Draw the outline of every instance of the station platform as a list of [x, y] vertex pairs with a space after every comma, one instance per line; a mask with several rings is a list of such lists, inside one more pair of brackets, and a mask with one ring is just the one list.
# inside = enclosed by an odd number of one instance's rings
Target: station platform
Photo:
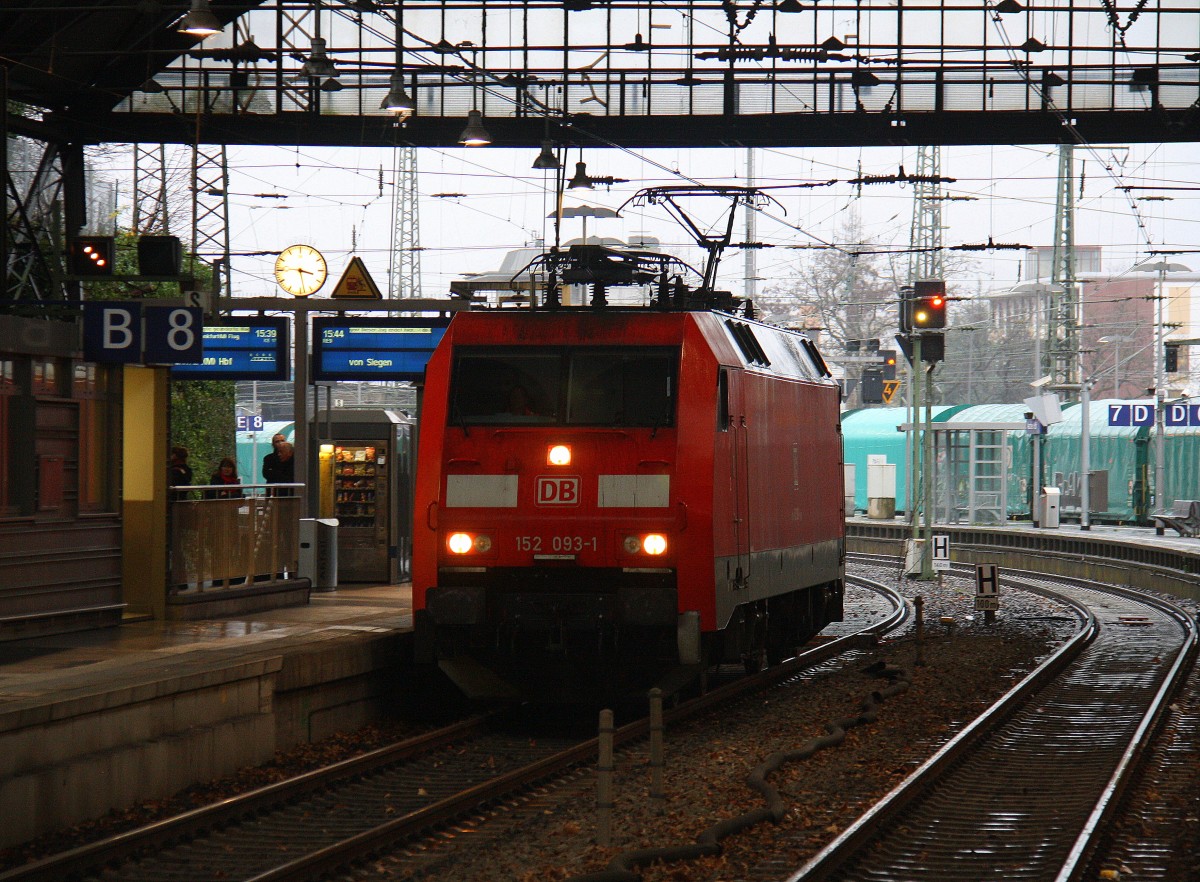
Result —
[[341, 586], [335, 591], [310, 593], [309, 604], [256, 612], [235, 618], [191, 621], [126, 621], [121, 626], [0, 642], [0, 712], [10, 709], [11, 701], [48, 700], [82, 686], [81, 679], [95, 675], [109, 681], [123, 671], [191, 661], [207, 662], [228, 657], [274, 654], [317, 641], [341, 636], [349, 631], [368, 632], [408, 631], [412, 626], [411, 585]]
[[[957, 563], [994, 564], [1004, 569], [1052, 572], [1145, 590], [1164, 592], [1200, 603], [1200, 538], [1183, 536], [1168, 527], [1160, 535], [1156, 528], [1130, 525], [1094, 524], [1084, 531], [1077, 522], [1064, 522], [1055, 528], [1035, 526], [1029, 521], [1015, 520], [993, 525], [934, 524], [932, 534], [949, 536], [950, 560]], [[853, 551], [903, 556], [913, 528], [903, 517], [884, 519], [856, 517], [847, 520], [847, 547]]]
[[312, 592], [308, 605], [279, 608], [230, 619], [177, 622], [132, 620], [117, 627], [38, 637], [0, 643], [0, 816], [0, 847], [9, 846], [146, 798], [165, 797], [189, 785], [268, 761], [276, 751], [361, 726], [383, 715], [411, 655], [405, 644], [411, 632], [411, 587], [406, 585], [346, 586], [330, 592]]

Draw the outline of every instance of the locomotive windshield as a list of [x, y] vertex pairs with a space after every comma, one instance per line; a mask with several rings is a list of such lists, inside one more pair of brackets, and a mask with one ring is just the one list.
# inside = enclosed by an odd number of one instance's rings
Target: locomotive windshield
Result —
[[585, 347], [529, 350], [515, 347], [461, 348], [455, 358], [450, 399], [451, 424], [623, 426], [664, 427], [674, 425], [678, 349], [655, 347]]

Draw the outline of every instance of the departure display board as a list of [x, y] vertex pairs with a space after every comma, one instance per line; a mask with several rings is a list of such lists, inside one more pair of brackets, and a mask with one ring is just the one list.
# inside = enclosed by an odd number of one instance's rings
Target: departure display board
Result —
[[382, 318], [318, 317], [313, 320], [313, 351], [312, 376], [313, 380], [418, 381], [423, 377], [425, 366], [442, 337], [449, 322], [449, 318]]
[[284, 317], [233, 317], [226, 324], [203, 326], [203, 358], [198, 364], [180, 364], [172, 366], [171, 375], [174, 380], [287, 380], [290, 376], [290, 353], [288, 319]]

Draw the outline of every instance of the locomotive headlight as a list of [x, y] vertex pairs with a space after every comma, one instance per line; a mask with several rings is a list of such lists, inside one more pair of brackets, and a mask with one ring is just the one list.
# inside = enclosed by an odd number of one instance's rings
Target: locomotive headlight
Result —
[[451, 553], [461, 555], [473, 552], [485, 554], [491, 550], [493, 544], [490, 536], [482, 534], [474, 536], [467, 533], [457, 532], [447, 536], [447, 547]]
[[552, 445], [548, 450], [547, 455], [547, 464], [554, 466], [565, 466], [570, 465], [572, 458], [571, 448], [567, 445]]
[[643, 553], [653, 556], [658, 556], [664, 554], [668, 545], [665, 535], [655, 533], [642, 536], [632, 535], [626, 536], [623, 543], [623, 547], [626, 553], [631, 554]]
[[658, 556], [663, 554], [667, 549], [667, 542], [666, 537], [661, 534], [648, 534], [643, 538], [642, 543], [643, 550], [648, 554], [652, 556]]
[[468, 533], [452, 533], [447, 540], [447, 546], [450, 551], [455, 554], [465, 554], [471, 551], [474, 546], [474, 540]]
[[664, 535], [655, 533], [642, 536], [632, 535], [625, 537], [623, 547], [626, 553], [631, 554], [644, 553], [651, 556], [660, 556], [666, 552], [668, 543]]

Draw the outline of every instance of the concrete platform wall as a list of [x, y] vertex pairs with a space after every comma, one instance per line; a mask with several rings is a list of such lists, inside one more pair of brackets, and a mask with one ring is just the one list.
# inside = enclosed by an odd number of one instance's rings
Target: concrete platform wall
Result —
[[[168, 797], [186, 787], [268, 761], [276, 751], [359, 727], [379, 717], [385, 710], [395, 680], [402, 636], [382, 628], [350, 626], [326, 639], [258, 658], [177, 662], [159, 669], [112, 670], [112, 685], [79, 687], [50, 702], [11, 702], [0, 714], [0, 847], [14, 846], [35, 837], [148, 799]], [[93, 684], [103, 681], [104, 671], [92, 669], [86, 677]]]

